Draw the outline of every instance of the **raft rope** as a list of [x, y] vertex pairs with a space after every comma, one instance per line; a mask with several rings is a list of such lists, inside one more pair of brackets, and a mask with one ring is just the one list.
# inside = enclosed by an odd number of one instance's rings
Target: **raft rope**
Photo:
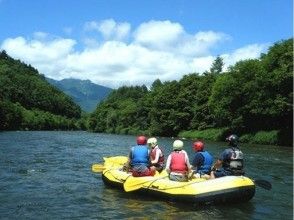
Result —
[[207, 180], [203, 179], [202, 180], [202, 181], [197, 182], [193, 182], [183, 185], [179, 186], [167, 187], [163, 188], [159, 188], [159, 186], [151, 186], [154, 182], [158, 180], [159, 179], [155, 180], [147, 187], [150, 188], [154, 188], [160, 190], [167, 190], [172, 189], [181, 188], [197, 183], [202, 182]]
[[[151, 185], [158, 180], [163, 179], [169, 176], [163, 176], [162, 178], [158, 178], [154, 180], [149, 184], [147, 188], [150, 188], [150, 185], [152, 187], [152, 186]], [[153, 188], [157, 188], [155, 187], [153, 187]]]
[[[103, 174], [105, 175], [106, 173], [110, 172], [111, 176], [115, 179], [119, 181], [125, 182], [127, 178], [128, 178], [132, 175], [130, 174], [126, 179], [122, 179], [118, 178], [111, 173], [111, 172], [109, 171], [114, 170], [118, 168], [114, 168], [106, 170]], [[121, 167], [120, 169], [122, 169]]]

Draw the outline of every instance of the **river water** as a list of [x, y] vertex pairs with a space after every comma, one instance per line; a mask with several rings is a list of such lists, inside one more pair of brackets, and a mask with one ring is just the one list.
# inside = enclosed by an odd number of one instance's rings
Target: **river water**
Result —
[[[131, 145], [135, 145], [135, 136], [112, 135], [83, 132], [37, 131], [23, 131], [19, 132], [0, 132], [0, 219], [181, 219], [266, 219], [293, 219], [293, 148], [270, 146], [241, 145], [242, 150], [246, 157], [245, 166], [246, 175], [254, 179], [263, 179], [271, 182], [273, 187], [271, 192], [257, 186], [255, 196], [249, 202], [231, 205], [224, 205], [196, 206], [192, 204], [184, 204], [158, 200], [137, 195], [130, 195], [119, 190], [105, 187], [101, 179], [101, 174], [91, 172], [91, 163], [103, 163], [103, 157], [122, 155], [127, 155]], [[206, 147], [216, 158], [225, 147], [225, 143], [207, 142]], [[159, 138], [159, 144], [162, 145], [166, 156], [170, 153], [173, 140], [169, 138]], [[185, 148], [191, 160], [193, 153], [191, 147], [192, 141], [184, 140]]]

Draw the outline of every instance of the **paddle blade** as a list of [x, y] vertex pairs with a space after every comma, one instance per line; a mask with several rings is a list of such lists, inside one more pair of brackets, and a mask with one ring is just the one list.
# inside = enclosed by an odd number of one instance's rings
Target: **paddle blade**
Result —
[[261, 187], [267, 190], [271, 190], [272, 186], [270, 182], [265, 180], [259, 179], [255, 180], [254, 179], [255, 184], [260, 187]]
[[[134, 191], [140, 189], [143, 185], [145, 183], [149, 181], [145, 179], [147, 178], [145, 177], [133, 177], [131, 176], [127, 178], [123, 185], [125, 191], [127, 192]], [[153, 180], [148, 180], [151, 181]], [[150, 178], [149, 176], [148, 178]]]
[[128, 157], [124, 156], [115, 156], [111, 157], [103, 157], [103, 159], [105, 162], [105, 163], [121, 165], [125, 164], [128, 160]]
[[105, 168], [103, 164], [93, 164], [92, 167], [92, 172], [100, 173], [103, 172], [103, 171]]
[[133, 191], [137, 190], [141, 188], [147, 183], [151, 184], [156, 181], [160, 179], [163, 179], [169, 176], [165, 176], [157, 177], [157, 178], [152, 176], [140, 177], [135, 177], [129, 176], [124, 183], [124, 190], [127, 192]]

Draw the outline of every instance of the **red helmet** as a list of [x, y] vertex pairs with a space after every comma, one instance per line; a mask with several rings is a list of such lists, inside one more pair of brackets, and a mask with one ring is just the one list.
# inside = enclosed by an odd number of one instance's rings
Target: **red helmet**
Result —
[[198, 152], [199, 151], [203, 151], [204, 149], [204, 143], [201, 141], [197, 141], [193, 143], [194, 150]]
[[137, 139], [137, 144], [140, 145], [146, 145], [147, 143], [147, 138], [144, 136], [138, 136]]

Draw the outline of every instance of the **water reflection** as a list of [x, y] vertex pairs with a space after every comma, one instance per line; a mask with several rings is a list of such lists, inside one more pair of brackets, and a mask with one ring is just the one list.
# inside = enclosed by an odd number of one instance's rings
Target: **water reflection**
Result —
[[141, 219], [137, 217], [145, 219], [180, 219], [178, 218], [186, 219], [254, 219], [253, 215], [255, 211], [255, 205], [251, 202], [235, 204], [217, 205], [200, 205], [159, 200], [146, 195], [141, 195], [133, 193], [125, 193], [120, 190], [105, 186], [101, 191], [101, 207], [104, 211], [102, 217], [109, 218]]

